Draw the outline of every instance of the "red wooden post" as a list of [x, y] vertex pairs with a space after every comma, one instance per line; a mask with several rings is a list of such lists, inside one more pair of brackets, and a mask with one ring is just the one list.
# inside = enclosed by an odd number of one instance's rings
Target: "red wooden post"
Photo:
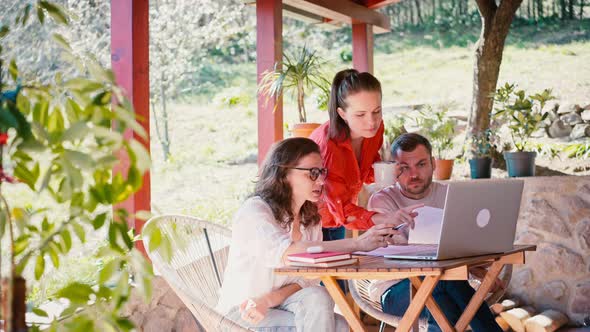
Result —
[[[139, 121], [149, 136], [149, 17], [149, 2], [144, 0], [119, 0], [111, 2], [111, 56], [112, 66], [117, 82], [125, 91], [132, 102]], [[151, 211], [151, 190], [150, 175], [148, 171], [144, 176], [142, 188], [123, 203], [113, 208], [123, 207], [132, 215], [136, 212], [142, 210]], [[129, 163], [129, 158], [124, 150], [118, 153], [120, 163], [114, 167], [113, 173], [121, 172], [126, 176]], [[129, 129], [124, 134], [126, 139], [133, 137], [139, 139], [149, 152], [150, 146], [149, 137], [145, 140]], [[129, 226], [135, 228], [136, 235], [140, 233], [144, 223], [131, 216], [128, 220]], [[142, 241], [137, 241], [137, 247], [145, 253]]]
[[[260, 83], [261, 76], [265, 71], [273, 69], [276, 62], [280, 61], [282, 57], [282, 0], [257, 0], [256, 5], [257, 27], [257, 82]], [[275, 142], [283, 139], [283, 115], [282, 98], [275, 103], [271, 98], [267, 100], [267, 96], [262, 94], [258, 94], [258, 164], [260, 165], [264, 159], [271, 145]]]
[[353, 67], [362, 72], [368, 72], [373, 73], [373, 37], [372, 26], [364, 23], [353, 23], [352, 26], [353, 62]]

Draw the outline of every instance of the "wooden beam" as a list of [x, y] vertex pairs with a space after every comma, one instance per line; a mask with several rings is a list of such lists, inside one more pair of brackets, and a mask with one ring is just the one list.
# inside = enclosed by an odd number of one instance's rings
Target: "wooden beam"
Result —
[[367, 0], [366, 7], [372, 9], [377, 9], [385, 7], [389, 5], [395, 4], [400, 2], [403, 0]]
[[[275, 64], [282, 60], [282, 5], [281, 0], [258, 0], [256, 6], [257, 28], [257, 81], [259, 85], [263, 73], [274, 68]], [[262, 163], [268, 151], [273, 143], [283, 138], [283, 118], [282, 97], [276, 102], [264, 94], [258, 93], [258, 165]]]
[[283, 3], [296, 8], [340, 22], [351, 24], [356, 23], [365, 23], [373, 26], [373, 32], [378, 33], [390, 32], [390, 21], [387, 16], [374, 10], [358, 4], [349, 0], [283, 0]]
[[371, 30], [371, 26], [363, 23], [352, 24], [352, 37], [353, 67], [359, 71], [373, 73], [373, 33]]
[[[120, 0], [111, 2], [111, 59], [113, 71], [118, 85], [122, 87], [133, 105], [138, 121], [144, 129], [146, 133], [150, 134], [149, 123], [149, 7], [148, 1], [138, 0]], [[147, 171], [143, 178], [143, 185], [139, 191], [122, 204], [113, 207], [113, 209], [124, 207], [129, 213], [128, 224], [135, 229], [136, 234], [140, 234], [145, 221], [135, 220], [134, 213], [141, 210], [151, 211], [151, 190], [150, 175]], [[129, 165], [129, 157], [123, 148], [117, 155], [120, 161], [113, 169], [113, 174], [120, 173], [126, 176]], [[129, 129], [124, 132], [125, 139], [136, 138], [150, 152], [150, 143], [149, 136], [145, 140]], [[145, 251], [142, 241], [137, 241], [136, 245], [145, 255]]]

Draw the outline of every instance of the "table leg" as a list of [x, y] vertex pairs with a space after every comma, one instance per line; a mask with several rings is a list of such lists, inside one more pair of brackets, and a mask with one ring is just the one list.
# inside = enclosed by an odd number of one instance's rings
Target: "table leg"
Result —
[[366, 332], [365, 328], [359, 317], [355, 313], [353, 309], [347, 301], [345, 296], [343, 292], [338, 285], [336, 278], [330, 276], [326, 276], [321, 278], [322, 282], [333, 299], [340, 309], [342, 313], [347, 321], [351, 329], [356, 332]]
[[[413, 283], [410, 283], [410, 302], [413, 300], [416, 294], [419, 287], [415, 287]], [[419, 332], [419, 319], [416, 319], [413, 323], [411, 329], [412, 332]]]
[[[431, 295], [436, 285], [441, 277], [441, 275], [434, 275], [432, 276], [425, 276], [423, 281], [418, 289], [416, 294], [412, 300], [401, 321], [396, 330], [402, 332], [409, 331], [413, 324], [418, 318], [421, 312], [424, 307], [426, 302]], [[410, 277], [410, 281], [414, 278], [420, 279], [417, 277]]]
[[[444, 331], [454, 331], [454, 328], [448, 320], [432, 296], [429, 296], [426, 300], [426, 306], [431, 314], [438, 324], [440, 328]], [[410, 278], [413, 287], [418, 289], [422, 286], [422, 281], [418, 278], [414, 277], [415, 278]]]
[[505, 264], [501, 262], [497, 261], [491, 265], [482, 282], [480, 286], [469, 302], [463, 313], [457, 322], [455, 326], [456, 330], [460, 332], [464, 331], [467, 327], [478, 310], [484, 301], [489, 291], [494, 284], [495, 280], [498, 276], [504, 265]]

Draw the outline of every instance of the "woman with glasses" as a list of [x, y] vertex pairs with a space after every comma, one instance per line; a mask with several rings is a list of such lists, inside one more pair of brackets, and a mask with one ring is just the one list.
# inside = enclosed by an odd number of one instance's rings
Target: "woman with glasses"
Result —
[[379, 150], [383, 143], [384, 126], [382, 120], [382, 95], [380, 82], [370, 73], [349, 69], [338, 72], [333, 79], [329, 103], [329, 120], [313, 132], [310, 137], [320, 146], [322, 158], [329, 173], [324, 186], [325, 192], [323, 201], [320, 205], [320, 214], [322, 218], [324, 240], [336, 240], [345, 238], [345, 229], [365, 230], [374, 225], [379, 218], [376, 213], [358, 206], [356, 201], [364, 183], [374, 183], [373, 163], [381, 160]]
[[391, 235], [399, 234], [392, 229], [393, 225], [379, 225], [371, 228], [358, 238], [327, 242], [323, 242], [320, 219], [316, 204], [322, 195], [328, 170], [323, 167], [319, 148], [316, 143], [306, 138], [289, 138], [274, 145], [263, 164], [253, 195], [245, 201], [234, 217], [232, 231], [232, 240], [218, 310], [234, 321], [255, 330], [274, 331], [292, 330], [303, 331], [348, 331], [348, 326], [342, 317], [334, 313], [334, 302], [318, 281], [289, 276], [275, 275], [272, 269], [284, 265], [289, 254], [306, 252], [309, 247], [320, 247], [325, 251], [367, 251], [386, 246]]

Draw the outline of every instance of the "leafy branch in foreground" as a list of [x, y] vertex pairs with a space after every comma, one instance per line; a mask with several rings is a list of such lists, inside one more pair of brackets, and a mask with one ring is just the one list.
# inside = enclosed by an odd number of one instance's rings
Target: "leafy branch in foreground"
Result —
[[[3, 299], [12, 304], [14, 280], [38, 280], [60, 266], [60, 262], [72, 249], [76, 242], [85, 243], [89, 235], [102, 231], [108, 234], [108, 246], [98, 252], [97, 256], [109, 262], [96, 274], [96, 280], [90, 285], [73, 282], [49, 297], [69, 299], [69, 305], [60, 316], [53, 319], [49, 331], [87, 330], [109, 330], [130, 331], [134, 325], [121, 314], [121, 309], [129, 298], [133, 283], [149, 297], [152, 268], [134, 247], [134, 237], [127, 225], [128, 212], [120, 208], [111, 214], [112, 207], [124, 201], [142, 186], [142, 177], [149, 167], [149, 155], [143, 145], [135, 139], [124, 139], [124, 130], [131, 129], [144, 139], [147, 134], [136, 120], [130, 103], [116, 84], [112, 71], [103, 68], [92, 56], [75, 54], [67, 39], [56, 33], [52, 39], [62, 47], [62, 58], [76, 69], [73, 75], [57, 73], [49, 83], [27, 79], [26, 68], [19, 68], [19, 58], [6, 59], [2, 52], [5, 37], [12, 33], [15, 27], [46, 22], [47, 18], [63, 25], [69, 24], [70, 19], [65, 10], [58, 5], [43, 0], [24, 5], [11, 26], [0, 26], [0, 199], [0, 241], [9, 244], [9, 271], [7, 289], [2, 289]], [[10, 309], [2, 313], [8, 331], [17, 330], [13, 317], [24, 317], [24, 313], [14, 313]], [[113, 174], [112, 169], [118, 162], [115, 154], [127, 154], [130, 163], [124, 171]], [[48, 316], [43, 310], [34, 307], [33, 312], [40, 316]], [[29, 22], [32, 14], [36, 12], [37, 22]], [[24, 203], [22, 197], [33, 197]]]

